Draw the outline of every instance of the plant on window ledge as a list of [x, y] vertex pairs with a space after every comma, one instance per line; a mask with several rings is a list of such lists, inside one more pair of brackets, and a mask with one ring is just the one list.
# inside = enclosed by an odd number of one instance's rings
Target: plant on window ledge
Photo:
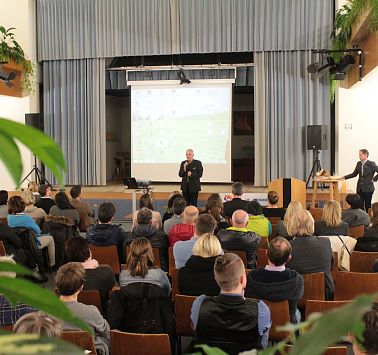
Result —
[[13, 30], [16, 28], [11, 28], [7, 29], [0, 25], [0, 62], [4, 62], [13, 61], [17, 64], [22, 65], [23, 73], [21, 81], [21, 89], [28, 93], [32, 93], [34, 90], [34, 85], [35, 72], [33, 63], [25, 58], [25, 55], [23, 50], [17, 41], [15, 40]]

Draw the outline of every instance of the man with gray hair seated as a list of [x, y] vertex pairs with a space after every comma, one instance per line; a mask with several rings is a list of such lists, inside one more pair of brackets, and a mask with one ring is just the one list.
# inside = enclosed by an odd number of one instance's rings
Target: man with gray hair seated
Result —
[[220, 230], [217, 235], [220, 241], [223, 250], [232, 251], [240, 250], [246, 252], [247, 264], [247, 268], [252, 269], [256, 269], [256, 251], [260, 242], [261, 238], [260, 236], [253, 232], [248, 231], [246, 228], [248, 221], [249, 217], [247, 212], [239, 209], [235, 211], [232, 215], [232, 227], [225, 229]]
[[152, 223], [152, 211], [149, 209], [144, 207], [139, 210], [137, 214], [137, 220], [138, 224], [127, 234], [126, 239], [126, 244], [129, 245], [136, 239], [143, 237], [147, 238], [150, 242], [153, 248], [158, 248], [159, 250], [160, 261], [161, 267], [164, 271], [168, 271], [168, 241], [167, 237], [164, 232], [157, 229]]
[[241, 209], [244, 210], [248, 201], [244, 200], [241, 198], [244, 192], [244, 184], [241, 182], [234, 182], [232, 186], [232, 193], [233, 197], [232, 200], [224, 203], [224, 215], [229, 218], [231, 218], [233, 213], [237, 210]]

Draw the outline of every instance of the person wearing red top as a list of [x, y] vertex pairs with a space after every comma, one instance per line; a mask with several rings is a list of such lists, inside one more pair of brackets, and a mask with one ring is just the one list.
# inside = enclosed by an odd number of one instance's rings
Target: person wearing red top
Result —
[[198, 209], [194, 206], [187, 206], [184, 211], [183, 216], [183, 223], [177, 224], [170, 229], [168, 239], [169, 237], [169, 242], [171, 247], [178, 241], [182, 241], [189, 240], [194, 234], [194, 226], [199, 214]]

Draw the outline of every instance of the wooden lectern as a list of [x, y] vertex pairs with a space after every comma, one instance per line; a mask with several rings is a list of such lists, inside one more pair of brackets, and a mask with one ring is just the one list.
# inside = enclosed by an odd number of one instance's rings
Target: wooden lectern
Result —
[[293, 178], [279, 178], [279, 179], [271, 181], [268, 186], [268, 190], [272, 192], [272, 190], [277, 192], [279, 197], [278, 207], [282, 207], [287, 208], [290, 202], [295, 200], [301, 202], [303, 208], [306, 208], [306, 182]]

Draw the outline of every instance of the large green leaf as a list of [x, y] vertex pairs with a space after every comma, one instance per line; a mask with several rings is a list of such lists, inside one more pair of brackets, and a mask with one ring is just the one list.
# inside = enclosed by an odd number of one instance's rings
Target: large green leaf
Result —
[[[1, 118], [0, 119], [0, 131], [1, 133], [15, 138], [27, 147], [51, 170], [58, 180], [60, 184], [63, 184], [63, 177], [62, 173], [66, 170], [64, 157], [58, 144], [51, 138], [35, 128], [16, 122]], [[17, 171], [14, 165], [19, 162], [11, 161], [7, 158], [4, 162], [10, 172]], [[16, 174], [12, 175], [17, 185], [18, 185], [20, 181], [15, 179]]]
[[0, 276], [0, 293], [5, 295], [13, 304], [21, 302], [45, 312], [48, 313], [69, 323], [74, 324], [83, 329], [93, 334], [93, 329], [86, 323], [71, 313], [64, 303], [59, 300], [59, 299], [51, 290], [45, 289], [26, 280], [20, 279], [16, 279]]
[[[368, 311], [377, 298], [378, 294], [373, 294], [369, 295], [362, 295], [355, 299], [355, 301], [344, 306], [325, 313], [319, 317], [315, 315], [312, 320], [312, 325], [308, 331], [300, 336], [296, 341], [291, 351], [290, 355], [300, 355], [304, 354], [313, 355], [319, 355], [323, 353], [325, 348], [334, 344], [339, 341], [342, 337], [347, 335], [351, 331], [359, 336], [361, 335], [363, 327], [361, 321], [362, 315]], [[264, 351], [260, 354], [266, 354]]]
[[21, 180], [22, 168], [22, 162], [20, 152], [18, 147], [13, 138], [4, 132], [0, 130], [0, 160], [2, 160], [7, 167], [10, 174], [13, 179], [17, 184]]
[[29, 269], [19, 264], [16, 264], [8, 262], [0, 262], [0, 272], [14, 272], [18, 274], [26, 275], [30, 275], [34, 273]]
[[13, 334], [11, 335], [0, 335], [0, 351], [2, 355], [33, 354], [45, 353], [48, 354], [73, 354], [82, 355], [84, 351], [69, 343], [56, 339], [52, 338], [40, 337], [34, 334]]

